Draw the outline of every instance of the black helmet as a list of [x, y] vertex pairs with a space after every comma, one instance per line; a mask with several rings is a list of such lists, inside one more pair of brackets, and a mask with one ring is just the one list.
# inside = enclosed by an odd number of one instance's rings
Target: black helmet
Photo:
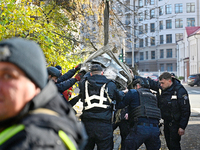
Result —
[[175, 77], [175, 74], [174, 73], [170, 73], [172, 74], [170, 75]]
[[138, 83], [142, 86], [140, 87], [146, 88], [150, 88], [149, 81], [147, 79], [143, 78], [138, 78], [133, 81], [133, 86], [134, 86]]
[[54, 67], [48, 67], [47, 70], [48, 71], [48, 75], [51, 75], [52, 77], [56, 76], [55, 77], [59, 78], [61, 75], [60, 71], [58, 69]]

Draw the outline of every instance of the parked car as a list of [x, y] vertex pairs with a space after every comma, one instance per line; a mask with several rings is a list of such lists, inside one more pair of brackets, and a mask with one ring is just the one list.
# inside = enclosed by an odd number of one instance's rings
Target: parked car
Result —
[[188, 77], [187, 84], [192, 87], [195, 85], [200, 86], [200, 74], [195, 74], [191, 75]]

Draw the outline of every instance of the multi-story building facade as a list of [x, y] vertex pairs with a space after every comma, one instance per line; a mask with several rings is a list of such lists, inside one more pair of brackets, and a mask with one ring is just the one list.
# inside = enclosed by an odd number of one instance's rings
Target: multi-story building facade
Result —
[[[130, 48], [126, 46], [126, 56], [128, 61], [131, 58], [137, 63], [139, 71], [167, 71], [176, 73], [177, 69], [177, 54], [176, 41], [177, 41], [183, 38], [183, 34], [185, 30], [185, 27], [198, 26], [200, 25], [200, 8], [199, 0], [189, 0], [191, 1], [183, 0], [133, 0], [126, 0], [124, 1], [134, 7], [134, 21], [131, 21], [131, 33], [130, 39], [135, 43], [130, 44]], [[127, 20], [132, 18], [131, 16], [126, 18], [124, 23], [128, 22]]]
[[184, 77], [184, 81], [187, 81], [189, 75], [194, 74], [200, 73], [200, 54], [199, 50], [200, 42], [200, 26], [195, 26], [197, 27], [186, 27], [185, 30], [184, 35], [182, 40], [177, 41], [178, 48], [177, 61], [177, 75], [180, 76]]

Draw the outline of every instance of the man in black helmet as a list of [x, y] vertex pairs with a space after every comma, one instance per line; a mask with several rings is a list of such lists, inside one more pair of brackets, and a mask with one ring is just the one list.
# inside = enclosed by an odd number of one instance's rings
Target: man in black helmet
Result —
[[[75, 75], [75, 74], [76, 72], [80, 70], [81, 64], [79, 64], [79, 65], [72, 69], [68, 71], [68, 72], [61, 76], [61, 74], [59, 70], [55, 67], [49, 67], [47, 68], [48, 74], [49, 75], [48, 78], [53, 80], [55, 82], [59, 92], [62, 94], [63, 92], [73, 86], [76, 82], [82, 80], [80, 79], [84, 76], [84, 72], [80, 72]], [[73, 78], [72, 78], [74, 75], [76, 76]]]
[[56, 83], [58, 78], [62, 75], [61, 74], [59, 70], [57, 68], [53, 67], [48, 67], [47, 70], [48, 74], [48, 78], [51, 79]]
[[123, 108], [127, 106], [128, 106], [128, 115], [130, 126], [130, 132], [126, 138], [125, 143], [125, 149], [128, 150], [136, 150], [144, 143], [147, 149], [148, 150], [159, 150], [161, 145], [161, 143], [159, 137], [160, 132], [158, 127], [160, 116], [160, 110], [157, 106], [157, 100], [155, 95], [151, 93], [152, 92], [148, 89], [149, 87], [149, 83], [144, 80], [140, 78], [141, 79], [138, 79], [133, 82], [133, 87], [134, 85], [135, 89], [130, 89], [123, 99], [122, 101], [117, 104], [117, 108]]
[[84, 127], [77, 120], [73, 110], [70, 105], [66, 105], [63, 101], [54, 83], [48, 79], [44, 54], [38, 44], [32, 41], [20, 38], [11, 38], [0, 42], [0, 149], [3, 150], [40, 150], [38, 149], [47, 150], [68, 150], [83, 149], [85, 139], [86, 135], [84, 131]]
[[83, 103], [83, 109], [81, 119], [84, 124], [89, 138], [85, 150], [93, 150], [96, 143], [98, 150], [112, 150], [113, 146], [113, 132], [111, 120], [112, 120], [112, 101], [115, 100], [119, 100], [120, 97], [115, 84], [114, 81], [108, 79], [103, 75], [103, 71], [102, 67], [98, 64], [93, 64], [90, 69], [90, 75], [85, 76], [83, 80], [80, 81], [79, 86], [81, 95], [81, 99]]

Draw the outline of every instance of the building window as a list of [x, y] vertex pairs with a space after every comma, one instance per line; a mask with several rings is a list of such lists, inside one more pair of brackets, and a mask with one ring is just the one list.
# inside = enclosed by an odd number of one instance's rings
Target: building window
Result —
[[160, 35], [160, 44], [163, 44], [164, 42], [164, 40], [163, 35]]
[[150, 10], [150, 19], [155, 18], [155, 9], [151, 9], [153, 10]]
[[150, 0], [144, 0], [144, 5], [147, 6], [148, 5], [148, 1]]
[[143, 39], [139, 39], [139, 47], [143, 47]]
[[187, 3], [186, 6], [187, 4], [186, 8], [187, 6], [186, 10], [187, 8], [187, 13], [190, 13], [195, 12], [195, 3]]
[[160, 58], [164, 58], [164, 50], [162, 48], [160, 51]]
[[171, 14], [172, 12], [172, 5], [170, 4], [171, 5], [166, 5], [165, 10], [166, 14]]
[[164, 71], [164, 64], [160, 64], [160, 71]]
[[159, 21], [159, 29], [162, 30], [163, 30], [163, 21]]
[[170, 20], [166, 20], [166, 29], [171, 29], [172, 27], [172, 21]]
[[193, 26], [195, 26], [195, 18], [187, 18], [187, 25], [188, 27]]
[[143, 13], [141, 13], [143, 12], [139, 13], [139, 21], [143, 21]]
[[139, 0], [138, 3], [138, 4], [140, 8], [143, 7], [143, 0]]
[[172, 58], [172, 49], [167, 49], [167, 58]]
[[178, 28], [182, 28], [183, 26], [183, 19], [175, 19], [175, 27]]
[[176, 41], [181, 40], [179, 39], [183, 39], [183, 33], [178, 33], [174, 36], [176, 36]]
[[136, 48], [137, 39], [134, 39], [134, 48]]
[[172, 43], [172, 34], [167, 34], [166, 37], [166, 43]]
[[127, 38], [131, 38], [131, 32], [129, 32], [125, 35], [127, 35]]
[[175, 13], [182, 13], [183, 11], [183, 4], [175, 4]]
[[140, 60], [144, 60], [143, 52], [140, 52]]
[[134, 30], [134, 35], [137, 36], [138, 34], [137, 30]]
[[145, 40], [145, 46], [148, 46], [148, 37], [146, 37]]
[[134, 17], [134, 23], [137, 24], [138, 22], [138, 18], [136, 17]]
[[[125, 12], [129, 12], [131, 10], [130, 7], [130, 3], [129, 5], [127, 4], [125, 8]], [[122, 12], [123, 11], [119, 12], [122, 13]]]
[[155, 51], [151, 51], [151, 59], [155, 59]]
[[171, 63], [169, 64], [167, 64], [167, 71], [173, 71], [173, 67]]
[[148, 19], [148, 10], [145, 10], [144, 19]]
[[139, 26], [139, 34], [143, 34], [143, 26]]
[[162, 6], [160, 7], [159, 8], [159, 16], [163, 15], [164, 11], [163, 13], [163, 6]]
[[126, 47], [130, 49], [131, 47], [131, 43], [132, 43], [131, 39], [127, 39], [126, 42]]
[[126, 34], [129, 39], [131, 36], [131, 27], [130, 26], [126, 26], [125, 29], [127, 32], [126, 33], [128, 34]]
[[154, 5], [154, 0], [150, 0], [150, 4], [153, 5]]
[[145, 33], [148, 33], [148, 24], [145, 24]]
[[156, 24], [152, 23], [150, 25], [150, 30], [151, 32], [155, 32], [155, 25]]
[[151, 37], [151, 46], [154, 46], [155, 44], [155, 37]]
[[131, 23], [130, 18], [131, 17], [129, 13], [127, 16], [126, 14], [126, 17], [125, 24], [128, 25]]
[[148, 60], [148, 51], [146, 51], [146, 60]]

